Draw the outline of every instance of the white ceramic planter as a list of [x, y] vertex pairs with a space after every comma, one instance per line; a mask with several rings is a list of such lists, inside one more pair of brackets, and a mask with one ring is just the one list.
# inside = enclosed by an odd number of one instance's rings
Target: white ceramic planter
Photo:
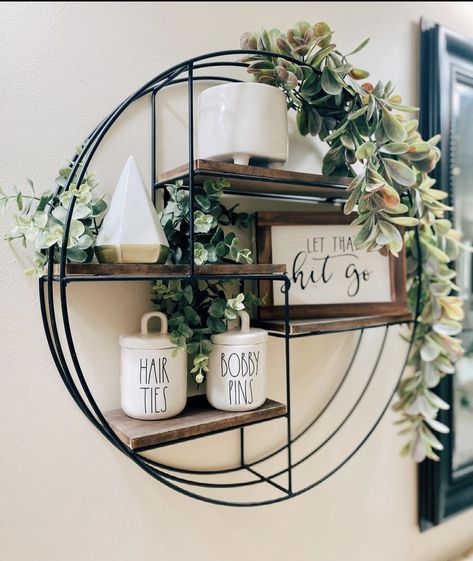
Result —
[[[187, 367], [186, 352], [182, 350], [177, 350], [167, 334], [167, 318], [162, 312], [149, 312], [142, 317], [141, 324], [141, 333], [120, 336], [121, 356], [121, 407], [125, 414], [136, 419], [151, 420], [164, 419], [177, 415], [184, 409], [187, 399]], [[148, 332], [148, 321], [153, 317], [159, 317], [161, 321], [161, 327], [160, 332]]]
[[197, 141], [197, 158], [229, 162], [248, 166], [250, 158], [258, 158], [258, 164], [264, 164], [274, 167], [280, 167], [288, 158], [288, 133], [286, 100], [284, 94], [278, 88], [264, 84], [241, 82], [221, 85], [209, 88], [200, 94], [198, 106]]
[[211, 340], [213, 346], [209, 362], [209, 371], [207, 375], [207, 399], [212, 406], [218, 409], [226, 411], [245, 411], [255, 409], [261, 406], [266, 399], [267, 387], [267, 344], [268, 334], [264, 329], [250, 328], [249, 314], [245, 311], [240, 312], [241, 328], [227, 331], [223, 333], [213, 335]]

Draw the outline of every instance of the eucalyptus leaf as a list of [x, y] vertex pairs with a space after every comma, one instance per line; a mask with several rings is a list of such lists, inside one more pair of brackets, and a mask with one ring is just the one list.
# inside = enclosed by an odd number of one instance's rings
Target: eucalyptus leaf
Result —
[[366, 142], [359, 146], [355, 153], [357, 159], [362, 160], [371, 158], [374, 154], [376, 150], [376, 146], [374, 143], [370, 142]]
[[438, 261], [441, 263], [447, 263], [451, 260], [450, 259], [446, 253], [441, 250], [441, 249], [430, 243], [423, 243], [424, 246], [428, 252], [430, 254]]
[[226, 306], [226, 302], [224, 299], [220, 298], [212, 301], [212, 303], [209, 309], [209, 312], [210, 316], [217, 318], [222, 318], [224, 314]]
[[195, 197], [196, 202], [204, 212], [208, 211], [211, 207], [211, 203], [209, 198], [208, 196], [204, 194], [198, 193]]
[[18, 209], [20, 212], [22, 211], [24, 207], [23, 200], [23, 196], [21, 192], [19, 192], [16, 197], [16, 202]]
[[315, 136], [319, 134], [322, 124], [322, 120], [319, 114], [315, 108], [309, 106], [308, 111], [308, 130], [311, 136]]
[[374, 229], [373, 226], [373, 220], [366, 222], [358, 232], [355, 238], [354, 242], [356, 247], [358, 247], [365, 243], [372, 235]]
[[104, 199], [100, 198], [92, 202], [91, 208], [92, 212], [92, 216], [97, 217], [101, 215], [106, 211], [108, 206]]
[[420, 220], [414, 217], [404, 216], [391, 216], [387, 215], [386, 219], [395, 224], [400, 226], [411, 227], [418, 225], [419, 221]]
[[326, 57], [332, 52], [336, 49], [336, 45], [330, 44], [323, 48], [318, 51], [306, 60], [307, 64], [313, 67], [318, 69]]
[[356, 146], [354, 141], [352, 137], [350, 135], [344, 134], [340, 137], [340, 139], [343, 145], [347, 148], [351, 150], [356, 150]]
[[401, 122], [394, 116], [392, 112], [386, 109], [383, 109], [382, 114], [382, 120], [381, 120], [383, 128], [387, 136], [391, 141], [396, 142], [403, 142], [407, 136], [407, 132], [405, 128]]
[[[47, 206], [50, 202], [53, 197], [53, 193], [49, 191], [47, 192], [42, 194], [36, 210], [38, 211], [36, 212], [41, 212], [45, 210]], [[106, 207], [106, 202], [105, 205]]]
[[432, 338], [426, 337], [420, 351], [420, 355], [423, 361], [428, 362], [434, 361], [440, 354], [441, 348]]
[[460, 322], [451, 320], [444, 319], [433, 325], [433, 330], [437, 333], [441, 335], [454, 336], [460, 334], [462, 330], [462, 325]]
[[87, 259], [87, 254], [84, 250], [77, 247], [72, 247], [67, 249], [67, 254], [66, 252], [67, 257], [70, 261], [80, 263], [84, 263]]
[[340, 82], [336, 73], [329, 66], [325, 66], [322, 72], [321, 84], [323, 89], [326, 93], [331, 95], [335, 95], [339, 94], [342, 90], [342, 86]]
[[354, 120], [360, 117], [366, 113], [368, 108], [368, 106], [367, 105], [355, 111], [348, 114], [348, 120]]
[[207, 324], [211, 330], [215, 333], [220, 333], [225, 331], [226, 330], [226, 326], [225, 322], [221, 319], [213, 317], [214, 316], [209, 316], [207, 320]]
[[379, 148], [380, 152], [393, 155], [399, 155], [408, 152], [409, 148], [409, 144], [402, 142], [395, 142], [393, 143], [389, 143], [384, 145]]
[[325, 142], [326, 140], [328, 142], [334, 140], [343, 134], [343, 133], [346, 129], [348, 125], [348, 122], [344, 122], [346, 123], [341, 124], [339, 128], [334, 131], [325, 138]]
[[309, 130], [309, 120], [308, 113], [304, 105], [302, 105], [299, 109], [297, 113], [297, 123], [298, 129], [300, 133], [302, 136], [306, 136], [308, 134]]
[[183, 293], [185, 300], [188, 304], [192, 304], [193, 302], [193, 290], [192, 285], [189, 284], [185, 286], [183, 290]]
[[409, 106], [393, 102], [389, 100], [385, 100], [386, 105], [390, 106], [392, 108], [402, 112], [415, 112], [415, 113], [419, 112], [419, 107]]
[[432, 419], [426, 418], [426, 423], [434, 430], [443, 434], [448, 434], [450, 431], [449, 427], [442, 423], [434, 419]]
[[367, 38], [359, 44], [356, 48], [346, 55], [346, 56], [350, 56], [359, 52], [369, 43], [370, 39], [371, 38]]
[[379, 226], [382, 232], [388, 239], [387, 243], [392, 245], [396, 252], [399, 252], [402, 248], [403, 243], [402, 238], [397, 228], [390, 223], [384, 220], [379, 220]]
[[186, 306], [183, 311], [184, 313], [185, 318], [189, 323], [191, 325], [199, 325], [200, 323], [200, 317], [196, 312], [191, 306]]
[[408, 187], [412, 187], [416, 182], [416, 175], [414, 171], [401, 161], [391, 159], [387, 158], [383, 158], [383, 163], [389, 174], [396, 182], [403, 186]]
[[409, 155], [416, 154], [426, 155], [430, 153], [432, 149], [432, 146], [428, 143], [430, 142], [420, 141], [421, 142], [416, 142], [410, 145], [409, 146]]
[[358, 68], [353, 68], [350, 73], [350, 76], [356, 80], [359, 80], [367, 78], [369, 76], [369, 72], [365, 70]]

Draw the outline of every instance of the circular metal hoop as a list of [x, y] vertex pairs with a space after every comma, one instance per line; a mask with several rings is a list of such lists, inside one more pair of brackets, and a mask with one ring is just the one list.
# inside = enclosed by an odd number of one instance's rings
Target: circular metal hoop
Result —
[[[196, 499], [215, 504], [230, 506], [256, 506], [280, 502], [299, 495], [321, 484], [345, 465], [360, 449], [378, 426], [395, 393], [405, 367], [412, 345], [412, 339], [399, 375], [391, 392], [366, 434], [345, 457], [324, 475], [305, 487], [294, 489], [292, 485], [292, 471], [317, 454], [332, 440], [349, 420], [364, 398], [378, 369], [390, 327], [386, 325], [382, 341], [373, 367], [359, 395], [346, 415], [328, 437], [297, 461], [293, 463], [291, 451], [292, 445], [306, 435], [332, 405], [348, 377], [358, 353], [366, 328], [358, 328], [359, 336], [355, 349], [337, 386], [316, 416], [293, 437], [291, 430], [291, 408], [289, 346], [289, 296], [290, 280], [285, 276], [272, 275], [271, 280], [283, 281], [286, 285], [285, 298], [285, 321], [286, 331], [284, 336], [286, 360], [287, 436], [286, 442], [252, 462], [244, 462], [244, 432], [240, 428], [241, 463], [233, 467], [222, 469], [196, 470], [168, 465], [145, 457], [124, 445], [111, 428], [93, 396], [83, 372], [76, 352], [69, 319], [66, 266], [66, 248], [75, 200], [73, 196], [68, 210], [60, 255], [59, 276], [53, 273], [53, 248], [49, 252], [47, 275], [39, 280], [40, 304], [44, 327], [50, 351], [61, 378], [74, 401], [88, 419], [111, 443], [146, 472], [168, 487]], [[226, 61], [214, 60], [224, 57], [258, 53], [283, 58], [301, 65], [300, 61], [281, 54], [247, 50], [230, 50], [211, 53], [190, 59], [168, 69], [151, 80], [117, 106], [86, 138], [80, 154], [75, 155], [70, 165], [71, 172], [64, 187], [57, 187], [56, 195], [70, 187], [73, 182], [80, 185], [97, 149], [111, 127], [129, 106], [145, 96], [150, 96], [152, 129], [151, 138], [151, 180], [154, 194], [156, 178], [156, 96], [162, 89], [177, 84], [187, 83], [189, 124], [189, 217], [190, 231], [189, 248], [193, 246], [194, 121], [193, 115], [194, 83], [200, 81], [240, 81], [234, 77], [194, 74], [202, 70], [228, 67], [245, 68], [247, 64], [240, 61]], [[235, 501], [225, 500], [189, 490], [185, 486], [216, 489], [268, 486], [278, 491], [280, 495], [274, 498], [248, 501]], [[254, 469], [264, 461], [287, 455], [286, 466], [267, 477]], [[244, 472], [252, 479], [222, 483], [192, 479], [191, 476], [208, 477], [223, 475], [240, 474]], [[63, 331], [71, 361], [67, 360], [61, 340], [54, 289], [54, 282], [59, 282], [60, 307]], [[421, 279], [419, 266], [417, 306], [413, 328], [415, 332], [420, 304]], [[194, 265], [191, 259], [189, 275], [183, 275], [183, 279], [191, 280], [195, 278]], [[273, 480], [287, 474], [288, 482], [287, 488]], [[417, 231], [417, 249], [421, 250]]]

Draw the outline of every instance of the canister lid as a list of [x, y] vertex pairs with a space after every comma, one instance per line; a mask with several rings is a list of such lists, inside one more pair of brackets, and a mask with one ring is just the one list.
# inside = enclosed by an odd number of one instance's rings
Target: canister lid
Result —
[[[120, 336], [119, 341], [121, 347], [131, 349], [153, 350], [174, 348], [177, 346], [171, 342], [169, 334], [167, 332], [168, 324], [166, 315], [161, 312], [150, 312], [143, 315], [141, 322], [141, 332], [133, 334], [125, 334]], [[153, 317], [160, 317], [160, 332], [148, 332], [148, 322]]]
[[268, 338], [268, 332], [263, 329], [250, 327], [250, 319], [248, 313], [242, 309], [239, 313], [241, 324], [240, 329], [232, 329], [221, 333], [215, 334], [211, 337], [211, 342], [215, 344], [234, 346], [257, 344], [266, 342]]

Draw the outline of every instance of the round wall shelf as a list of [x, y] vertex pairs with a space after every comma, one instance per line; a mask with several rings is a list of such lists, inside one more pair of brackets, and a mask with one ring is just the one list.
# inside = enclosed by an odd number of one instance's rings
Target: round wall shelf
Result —
[[[119, 410], [101, 411], [91, 391], [77, 353], [70, 324], [68, 285], [85, 282], [92, 291], [95, 282], [131, 281], [229, 279], [282, 282], [289, 288], [290, 281], [282, 266], [261, 264], [249, 265], [214, 264], [198, 267], [192, 262], [187, 265], [130, 265], [68, 264], [63, 242], [60, 263], [53, 265], [53, 250], [50, 251], [47, 271], [39, 282], [40, 303], [44, 326], [50, 350], [60, 376], [75, 403], [89, 420], [114, 446], [146, 472], [165, 485], [190, 497], [217, 504], [232, 506], [256, 506], [284, 501], [308, 491], [330, 478], [357, 453], [375, 430], [389, 406], [405, 367], [410, 347], [402, 364], [399, 375], [364, 435], [342, 459], [309, 485], [294, 486], [293, 473], [309, 459], [320, 453], [350, 420], [365, 397], [377, 372], [384, 348], [392, 326], [410, 322], [416, 330], [416, 320], [405, 314], [363, 316], [337, 319], [291, 320], [289, 310], [289, 290], [285, 291], [284, 320], [259, 322], [274, 337], [283, 338], [285, 351], [285, 403], [268, 399], [262, 407], [253, 411], [232, 413], [213, 410], [202, 396], [190, 397], [185, 411], [176, 417], [161, 421], [140, 421], [127, 417]], [[227, 69], [245, 70], [247, 63], [233, 60], [255, 51], [230, 50], [206, 54], [175, 65], [151, 80], [116, 107], [85, 139], [82, 152], [71, 161], [71, 172], [66, 185], [58, 188], [57, 194], [68, 189], [72, 182], [80, 184], [96, 151], [114, 123], [128, 107], [141, 98], [148, 98], [150, 102], [151, 136], [151, 174], [152, 196], [155, 202], [157, 192], [168, 184], [181, 178], [189, 190], [190, 200], [189, 221], [192, 225], [194, 188], [207, 178], [224, 177], [232, 182], [228, 192], [236, 195], [341, 204], [346, 197], [347, 180], [282, 170], [198, 160], [194, 156], [194, 85], [198, 82], [238, 82], [236, 78], [218, 74]], [[314, 417], [295, 433], [292, 428], [290, 345], [292, 339], [341, 332], [358, 332], [357, 341], [352, 355], [334, 390]], [[156, 159], [157, 121], [156, 105], [159, 92], [177, 84], [186, 84], [188, 96], [189, 138], [187, 164], [158, 176]], [[292, 445], [310, 437], [310, 431], [332, 406], [347, 380], [367, 330], [374, 328], [384, 329], [380, 347], [371, 350], [375, 363], [349, 410], [326, 438], [296, 459]], [[229, 431], [237, 431], [239, 435], [239, 462], [224, 469], [190, 469], [150, 459], [143, 452]], [[284, 436], [280, 445], [251, 461], [246, 460], [248, 427], [258, 423], [269, 423], [275, 419], [285, 419]], [[237, 490], [251, 487], [251, 500], [222, 499], [222, 490]], [[73, 196], [69, 209], [64, 235], [67, 240], [75, 201]], [[260, 467], [269, 460], [279, 466], [268, 475]], [[275, 495], [267, 499], [268, 487]], [[189, 243], [193, 247], [192, 227]], [[289, 56], [273, 54], [292, 61]]]

